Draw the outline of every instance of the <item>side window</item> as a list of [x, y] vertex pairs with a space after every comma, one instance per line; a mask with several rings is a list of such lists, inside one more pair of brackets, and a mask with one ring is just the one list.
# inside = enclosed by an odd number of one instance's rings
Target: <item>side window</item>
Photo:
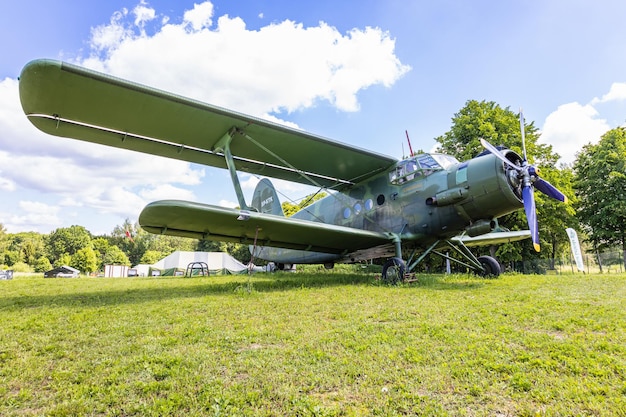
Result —
[[407, 181], [410, 181], [422, 175], [422, 172], [419, 168], [419, 166], [415, 159], [411, 159], [409, 160], [403, 161], [396, 166], [393, 170], [389, 172], [389, 181], [393, 184], [401, 184]]

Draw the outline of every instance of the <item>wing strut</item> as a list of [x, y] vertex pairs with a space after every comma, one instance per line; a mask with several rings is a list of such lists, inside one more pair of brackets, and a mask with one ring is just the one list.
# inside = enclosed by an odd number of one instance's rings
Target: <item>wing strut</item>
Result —
[[231, 178], [241, 210], [252, 210], [256, 211], [255, 209], [247, 205], [241, 186], [232, 154], [230, 148], [230, 144], [235, 134], [240, 132], [234, 127], [224, 134], [214, 147], [214, 151], [223, 153]]
[[[308, 181], [312, 184], [322, 189], [326, 188], [312, 178], [303, 171], [297, 168], [263, 145], [244, 132], [240, 132], [243, 136], [254, 144], [261, 149], [266, 152], [273, 157], [277, 159], [286, 166], [296, 172], [302, 177]], [[338, 183], [339, 181], [337, 178], [336, 180]]]

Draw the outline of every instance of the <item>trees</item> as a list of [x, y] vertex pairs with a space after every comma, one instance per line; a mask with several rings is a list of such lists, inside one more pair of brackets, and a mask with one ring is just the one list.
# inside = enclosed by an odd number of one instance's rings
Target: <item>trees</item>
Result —
[[[462, 161], [472, 158], [484, 150], [480, 142], [481, 137], [496, 146], [503, 145], [522, 155], [522, 144], [519, 120], [519, 113], [514, 113], [508, 108], [503, 108], [494, 102], [469, 100], [466, 104], [452, 119], [452, 125], [450, 131], [434, 139], [440, 144], [438, 151], [452, 155]], [[525, 138], [528, 157], [531, 163], [541, 166], [554, 166], [560, 157], [552, 151], [552, 146], [538, 143], [539, 135], [538, 130], [532, 122], [525, 125]]]
[[126, 265], [130, 267], [131, 263], [127, 255], [117, 246], [113, 245], [114, 246], [109, 246], [104, 254], [103, 259], [103, 265]]
[[88, 274], [97, 270], [99, 265], [98, 255], [91, 246], [89, 246], [80, 249], [72, 256], [71, 261], [71, 266], [75, 268], [84, 273]]
[[308, 195], [301, 200], [300, 203], [296, 204], [286, 201], [281, 204], [284, 213], [287, 218], [291, 216], [303, 208], [306, 207], [314, 202], [327, 196], [327, 193], [323, 192], [319, 192], [317, 193]]
[[92, 238], [91, 235], [83, 226], [74, 225], [66, 228], [59, 228], [50, 233], [47, 240], [47, 246], [49, 254], [49, 257], [53, 264], [58, 265], [58, 260], [65, 254], [72, 256], [79, 250], [86, 247], [90, 244]]
[[624, 262], [626, 268], [626, 129], [621, 127], [609, 131], [602, 136], [598, 144], [587, 144], [577, 156], [574, 166], [574, 188], [579, 201], [577, 208], [578, 217], [583, 225], [594, 248], [599, 249], [610, 246], [620, 245], [624, 253]]

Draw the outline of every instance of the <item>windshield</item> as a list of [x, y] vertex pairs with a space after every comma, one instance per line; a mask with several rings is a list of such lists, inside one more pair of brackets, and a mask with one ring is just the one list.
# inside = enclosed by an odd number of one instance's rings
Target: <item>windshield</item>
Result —
[[413, 158], [401, 161], [393, 170], [389, 172], [389, 179], [391, 183], [397, 184], [412, 180], [421, 176], [427, 176], [438, 170], [446, 169], [454, 164], [458, 164], [458, 160], [451, 156], [440, 154], [420, 154]]
[[454, 157], [449, 155], [439, 154], [431, 154], [432, 158], [436, 160], [444, 169], [448, 169], [451, 166], [459, 163], [459, 161]]

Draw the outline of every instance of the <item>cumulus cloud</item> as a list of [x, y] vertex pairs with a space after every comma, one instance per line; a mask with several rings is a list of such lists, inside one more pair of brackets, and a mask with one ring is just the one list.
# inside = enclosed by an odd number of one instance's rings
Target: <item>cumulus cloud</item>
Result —
[[82, 65], [225, 107], [262, 117], [272, 113], [290, 112], [312, 106], [323, 100], [344, 111], [358, 111], [358, 92], [373, 85], [390, 86], [409, 70], [394, 54], [395, 44], [389, 33], [379, 28], [354, 29], [345, 34], [325, 23], [310, 28], [289, 20], [270, 24], [254, 31], [248, 30], [244, 21], [239, 17], [220, 16], [213, 27], [213, 4], [204, 2], [187, 11], [181, 23], [170, 22], [157, 28], [153, 34], [147, 34], [126, 19], [123, 11], [114, 15], [109, 24], [101, 26], [92, 33], [92, 55], [76, 62]]
[[198, 31], [204, 28], [209, 28], [212, 24], [213, 11], [214, 9], [212, 3], [208, 2], [205, 2], [200, 4], [194, 4], [194, 8], [185, 12], [183, 20], [185, 24], [190, 24], [193, 31]]
[[601, 103], [605, 103], [613, 101], [622, 101], [626, 100], [626, 83], [613, 83], [608, 93], [604, 94], [601, 98], [594, 98], [591, 102], [592, 106]]
[[601, 107], [607, 113], [609, 109], [604, 108], [613, 103], [626, 101], [626, 83], [613, 83], [608, 92], [600, 97], [595, 97], [587, 104], [581, 104], [577, 102], [573, 102], [561, 105], [545, 119], [540, 140], [553, 146], [553, 148], [561, 157], [560, 161], [569, 164], [574, 162], [577, 153], [581, 151], [583, 146], [589, 143], [597, 143], [602, 135], [611, 129], [617, 127], [602, 116]]
[[561, 162], [572, 163], [575, 159], [576, 153], [580, 151], [584, 145], [590, 142], [595, 143], [610, 127], [605, 119], [598, 118], [599, 114], [591, 104], [584, 105], [574, 102], [559, 106], [556, 111], [552, 112], [545, 120], [541, 135], [542, 141], [552, 145], [554, 150], [561, 156]]
[[155, 19], [156, 15], [155, 10], [147, 6], [146, 2], [142, 0], [139, 5], [138, 5], [133, 9], [133, 13], [135, 16], [134, 22], [135, 26], [141, 29], [142, 33], [145, 33], [143, 32], [146, 23], [154, 19]]
[[[343, 111], [355, 111], [359, 109], [358, 92], [374, 85], [391, 86], [410, 69], [395, 56], [395, 42], [389, 33], [379, 28], [354, 29], [344, 34], [324, 22], [310, 28], [289, 20], [271, 23], [257, 30], [248, 30], [241, 17], [215, 16], [213, 4], [207, 1], [196, 4], [178, 20], [162, 14], [142, 0], [133, 8], [115, 11], [108, 22], [92, 28], [87, 54], [74, 59], [75, 63], [97, 70], [245, 113], [281, 122], [281, 115], [325, 102]], [[152, 199], [171, 198], [194, 200], [196, 195], [188, 188], [203, 182], [204, 169], [182, 162], [46, 135], [35, 129], [24, 116], [19, 103], [17, 80], [4, 79], [0, 85], [0, 190], [17, 194], [23, 189], [56, 196], [57, 206], [93, 209], [100, 213], [115, 213], [123, 217], [136, 218], [141, 208]], [[22, 216], [15, 217], [14, 225], [32, 223], [37, 217], [24, 205]], [[41, 220], [48, 225], [54, 225], [60, 214], [56, 212]]]
[[54, 228], [61, 224], [59, 216], [59, 207], [45, 204], [40, 202], [28, 201], [19, 201], [20, 213], [0, 213], [3, 219], [3, 224], [9, 232], [15, 232], [25, 230], [36, 230], [42, 226], [50, 228]]

